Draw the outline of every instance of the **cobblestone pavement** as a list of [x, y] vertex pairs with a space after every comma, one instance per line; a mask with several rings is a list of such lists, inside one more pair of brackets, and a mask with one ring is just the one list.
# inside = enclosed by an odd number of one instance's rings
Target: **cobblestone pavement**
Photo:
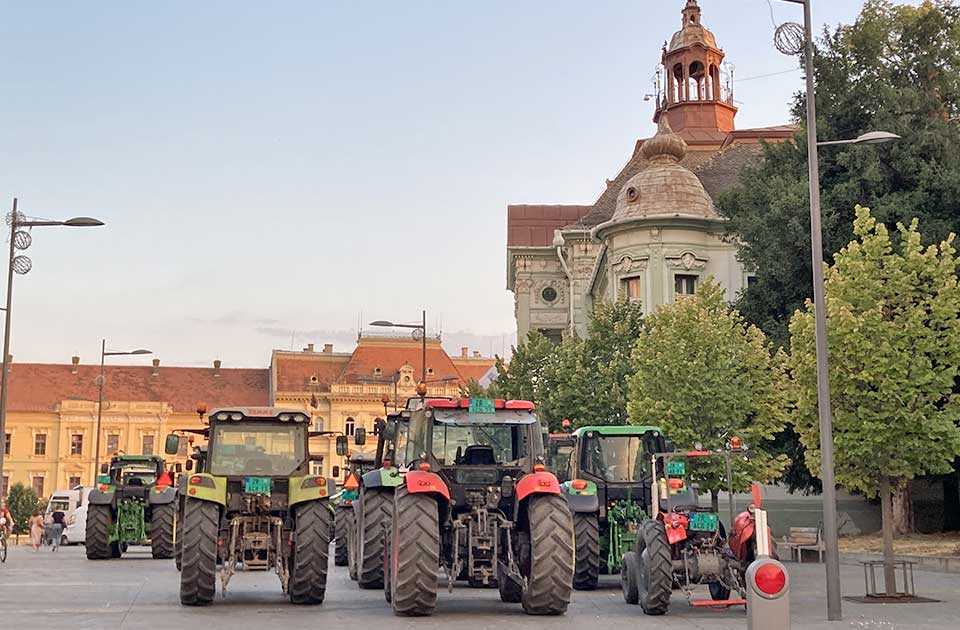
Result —
[[[11, 548], [7, 562], [0, 566], [0, 628], [145, 628], [156, 629], [283, 628], [438, 628], [462, 621], [471, 630], [492, 628], [559, 629], [617, 628], [718, 629], [747, 628], [744, 609], [716, 610], [692, 609], [677, 595], [667, 617], [645, 617], [638, 607], [625, 605], [616, 579], [606, 575], [600, 589], [589, 593], [577, 592], [568, 613], [562, 617], [531, 617], [523, 614], [519, 605], [501, 604], [495, 590], [459, 588], [453, 593], [440, 592], [437, 611], [431, 618], [394, 618], [380, 591], [361, 591], [348, 579], [345, 568], [332, 566], [325, 604], [318, 607], [291, 606], [283, 597], [276, 576], [268, 573], [238, 573], [231, 582], [229, 596], [206, 608], [184, 608], [178, 601], [179, 576], [172, 561], [151, 560], [148, 548], [134, 548], [120, 560], [87, 561], [81, 547], [64, 548], [54, 554], [47, 548], [35, 554], [28, 547]], [[943, 600], [940, 604], [867, 605], [844, 602], [844, 621], [832, 623], [824, 622], [825, 604], [822, 594], [823, 564], [789, 565], [793, 587], [793, 629], [938, 630], [960, 627], [960, 575], [917, 572], [916, 579], [918, 594]], [[857, 566], [843, 566], [843, 578], [848, 594], [862, 594], [862, 574]]]

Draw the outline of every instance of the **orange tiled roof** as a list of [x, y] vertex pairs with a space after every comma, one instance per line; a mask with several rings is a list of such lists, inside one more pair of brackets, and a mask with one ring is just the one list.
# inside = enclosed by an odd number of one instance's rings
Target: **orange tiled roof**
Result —
[[[410, 339], [389, 338], [385, 339], [371, 338], [361, 338], [348, 363], [337, 382], [342, 383], [360, 383], [367, 379], [379, 378], [375, 375], [375, 368], [381, 368], [381, 378], [389, 378], [408, 363], [413, 369], [414, 378], [419, 379], [422, 372], [422, 349], [421, 342]], [[437, 340], [427, 340], [427, 368], [434, 371], [426, 377], [428, 381], [437, 381], [447, 378], [464, 380], [448, 355]]]
[[[160, 367], [157, 376], [152, 376], [153, 368], [149, 366], [106, 366], [105, 371], [104, 399], [145, 402], [167, 402], [177, 413], [188, 413], [194, 410], [197, 402], [203, 401], [211, 408], [228, 405], [247, 406], [265, 406], [270, 404], [269, 381], [269, 369], [251, 369], [221, 368], [217, 377], [213, 367]], [[63, 400], [81, 400], [96, 401], [98, 396], [97, 378], [100, 368], [94, 365], [15, 363], [11, 367], [8, 409], [14, 411], [53, 411]]]
[[473, 358], [466, 359], [458, 358], [453, 358], [452, 361], [465, 381], [473, 380], [478, 382], [496, 365], [496, 360], [492, 358], [481, 358], [483, 359]]
[[[345, 367], [350, 362], [350, 355], [342, 353], [308, 353], [275, 351], [275, 359], [274, 366], [277, 391], [294, 392], [321, 391], [329, 391], [331, 384], [336, 383]], [[316, 384], [311, 380], [316, 376]]]

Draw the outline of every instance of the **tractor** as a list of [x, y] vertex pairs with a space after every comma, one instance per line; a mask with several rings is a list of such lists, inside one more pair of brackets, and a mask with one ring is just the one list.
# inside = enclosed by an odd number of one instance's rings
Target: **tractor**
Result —
[[576, 590], [592, 590], [597, 587], [600, 573], [619, 573], [624, 553], [633, 549], [642, 522], [647, 519], [650, 503], [650, 454], [673, 449], [656, 426], [584, 426], [569, 434], [554, 434], [550, 436], [548, 465], [562, 477], [562, 491], [573, 513], [576, 550], [576, 563], [573, 583]]
[[[347, 566], [349, 562], [349, 532], [354, 526], [354, 510], [353, 503], [359, 498], [359, 479], [367, 472], [373, 470], [376, 462], [374, 454], [362, 451], [358, 451], [349, 456], [349, 465], [340, 492], [330, 498], [335, 504], [335, 566]], [[334, 466], [334, 478], [339, 477], [339, 468]]]
[[[263, 407], [242, 407], [213, 410], [208, 417], [206, 457], [201, 460], [203, 471], [190, 473], [186, 482], [182, 524], [180, 598], [183, 605], [207, 605], [215, 599], [218, 562], [223, 596], [239, 564], [246, 571], [276, 571], [283, 592], [295, 604], [321, 604], [325, 595], [332, 512], [327, 503], [332, 481], [310, 473], [310, 464], [321, 458], [309, 455], [310, 417], [303, 412]], [[180, 436], [171, 433], [166, 439], [165, 452], [172, 454], [178, 451]]]
[[91, 491], [88, 500], [85, 545], [87, 559], [93, 560], [117, 558], [131, 545], [144, 544], [149, 538], [153, 559], [168, 559], [174, 556], [174, 527], [177, 491], [173, 486], [163, 458], [151, 455], [114, 455], [110, 462], [101, 465], [97, 488]]
[[[694, 458], [724, 457], [726, 466], [726, 479], [732, 480], [732, 458], [743, 455], [746, 451], [738, 437], [733, 437], [723, 451], [660, 452], [651, 454], [648, 465], [658, 473], [650, 486], [652, 511], [651, 518], [642, 523], [634, 549], [624, 554], [621, 584], [625, 599], [630, 604], [639, 604], [647, 615], [662, 615], [668, 611], [672, 590], [675, 586], [682, 590], [691, 606], [726, 607], [746, 604], [745, 595], [746, 589], [745, 572], [756, 557], [756, 525], [752, 513], [759, 500], [759, 491], [756, 485], [754, 502], [746, 511], [735, 517], [732, 488], [729, 489], [729, 521], [732, 525], [732, 533], [728, 536], [718, 514], [710, 508], [700, 507], [695, 486], [688, 485], [685, 478], [688, 459]], [[693, 599], [694, 587], [707, 584], [711, 599]], [[730, 599], [731, 590], [737, 590], [739, 599]]]
[[[178, 489], [177, 510], [175, 528], [175, 560], [177, 569], [181, 571], [182, 551], [182, 526], [187, 496], [187, 486], [190, 475], [180, 475], [177, 481]], [[207, 449], [206, 444], [193, 446], [194, 438], [190, 434], [189, 441], [192, 451], [185, 465], [186, 472], [200, 473], [205, 472]], [[206, 438], [206, 429], [184, 429], [179, 432], [202, 435]]]
[[419, 616], [432, 614], [436, 606], [439, 567], [446, 575], [450, 590], [458, 579], [466, 581], [472, 586], [498, 588], [502, 602], [521, 603], [526, 614], [555, 615], [564, 614], [571, 598], [574, 558], [572, 518], [555, 475], [545, 470], [541, 426], [531, 402], [466, 398], [458, 400], [428, 399], [410, 413], [409, 434], [403, 458], [408, 468], [393, 493], [391, 520], [384, 553], [385, 595], [396, 615]]

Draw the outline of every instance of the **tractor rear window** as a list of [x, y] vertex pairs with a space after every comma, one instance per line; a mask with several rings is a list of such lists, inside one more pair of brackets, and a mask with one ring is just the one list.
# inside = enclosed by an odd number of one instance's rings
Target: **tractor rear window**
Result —
[[437, 421], [433, 428], [433, 454], [441, 465], [452, 466], [489, 466], [514, 463], [526, 456], [530, 450], [527, 437], [529, 427], [525, 424], [482, 424], [475, 422], [466, 425]]
[[642, 481], [649, 476], [649, 462], [644, 445], [643, 436], [615, 435], [604, 436], [597, 433], [585, 435], [584, 461], [582, 465], [585, 470], [609, 482], [623, 482]]
[[214, 434], [210, 451], [210, 472], [214, 475], [239, 476], [248, 475], [271, 476], [288, 476], [300, 467], [305, 458], [304, 447], [304, 427], [299, 425], [271, 425], [234, 424], [230, 425], [218, 425]]

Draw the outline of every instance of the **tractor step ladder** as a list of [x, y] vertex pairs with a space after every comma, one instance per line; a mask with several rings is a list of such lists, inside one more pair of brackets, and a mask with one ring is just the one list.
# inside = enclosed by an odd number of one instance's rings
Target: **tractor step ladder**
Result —
[[690, 600], [689, 604], [694, 607], [705, 607], [728, 608], [728, 607], [741, 605], [746, 606], [746, 599], [715, 600]]

